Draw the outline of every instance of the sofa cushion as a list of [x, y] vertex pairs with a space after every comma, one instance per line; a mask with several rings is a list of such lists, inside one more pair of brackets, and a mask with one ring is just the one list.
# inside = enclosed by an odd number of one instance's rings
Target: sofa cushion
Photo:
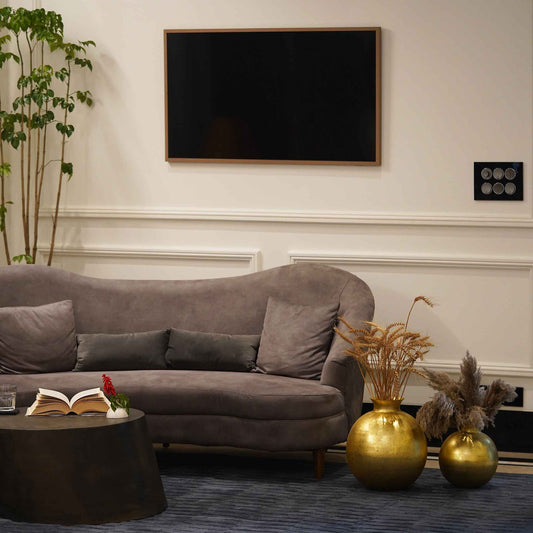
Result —
[[166, 369], [165, 354], [167, 349], [169, 337], [169, 330], [117, 334], [81, 334], [77, 336], [78, 347], [75, 371], [84, 371], [139, 370]]
[[73, 369], [76, 359], [76, 346], [75, 321], [72, 303], [69, 299], [59, 302], [33, 307], [6, 307], [0, 308], [0, 373], [12, 374], [25, 373], [39, 373], [69, 371]]
[[329, 348], [337, 315], [338, 303], [324, 306], [308, 306], [292, 304], [275, 298], [269, 297], [256, 364], [259, 372], [278, 375], [308, 379], [319, 379]]
[[[132, 407], [140, 409], [149, 414], [176, 415], [215, 415], [256, 419], [280, 420], [324, 418], [344, 412], [344, 400], [341, 392], [337, 389], [312, 380], [305, 380], [246, 372], [221, 372], [186, 370], [144, 370], [140, 371], [117, 371], [110, 374], [117, 392], [126, 393], [130, 398]], [[9, 381], [17, 386], [17, 406], [28, 406], [33, 402], [39, 387], [61, 391], [69, 397], [82, 390], [101, 386], [101, 372], [69, 372], [53, 374], [10, 376]]]
[[170, 333], [168, 348], [165, 358], [169, 367], [174, 369], [191, 370], [205, 370], [247, 372], [254, 368], [260, 339], [260, 335], [235, 335], [187, 331], [173, 328]]

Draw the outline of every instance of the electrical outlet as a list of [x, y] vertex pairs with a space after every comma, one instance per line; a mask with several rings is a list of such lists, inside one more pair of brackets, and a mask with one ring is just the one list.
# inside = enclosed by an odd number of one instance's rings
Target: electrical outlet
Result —
[[523, 201], [523, 162], [474, 162], [474, 200], [505, 201]]

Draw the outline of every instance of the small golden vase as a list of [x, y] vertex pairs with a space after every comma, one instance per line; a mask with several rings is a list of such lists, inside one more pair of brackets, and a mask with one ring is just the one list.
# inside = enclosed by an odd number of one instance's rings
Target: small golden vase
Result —
[[442, 444], [439, 455], [439, 461], [441, 472], [448, 481], [457, 487], [466, 488], [476, 488], [486, 484], [493, 476], [498, 466], [498, 454], [495, 444], [489, 436], [478, 430], [468, 428], [453, 433]]
[[407, 488], [414, 483], [423, 470], [427, 456], [427, 445], [425, 435], [415, 419], [408, 414], [400, 410], [402, 399], [394, 400], [385, 400], [373, 399], [374, 409], [360, 417], [352, 427], [347, 440], [346, 453], [347, 461], [354, 476], [367, 488], [379, 490], [394, 490]]

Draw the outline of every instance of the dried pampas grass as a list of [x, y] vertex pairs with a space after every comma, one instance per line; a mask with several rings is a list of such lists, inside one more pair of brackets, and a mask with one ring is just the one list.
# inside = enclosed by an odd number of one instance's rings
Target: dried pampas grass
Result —
[[396, 322], [384, 327], [372, 322], [364, 322], [368, 328], [354, 328], [340, 316], [338, 320], [348, 328], [343, 332], [335, 328], [336, 333], [352, 346], [343, 352], [352, 356], [356, 360], [364, 378], [365, 384], [372, 398], [385, 400], [402, 399], [409, 376], [413, 373], [419, 373], [414, 367], [415, 362], [422, 359], [433, 344], [429, 341], [429, 337], [407, 330], [408, 323], [415, 304], [420, 300], [433, 308], [433, 304], [426, 296], [419, 296], [414, 299], [405, 322]]
[[486, 390], [481, 385], [482, 374], [475, 358], [468, 351], [461, 364], [460, 375], [457, 380], [453, 380], [448, 374], [424, 369], [424, 373], [431, 387], [437, 391], [432, 400], [428, 401], [419, 409], [416, 418], [428, 438], [441, 438], [451, 426], [463, 430], [468, 428], [482, 430], [487, 427], [490, 423], [494, 425], [494, 418], [503, 402], [512, 401], [516, 396], [515, 388], [505, 383], [500, 379], [494, 380]]

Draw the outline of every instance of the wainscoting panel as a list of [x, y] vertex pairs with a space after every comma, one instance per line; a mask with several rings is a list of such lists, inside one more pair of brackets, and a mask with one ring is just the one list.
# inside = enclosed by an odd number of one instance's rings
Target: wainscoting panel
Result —
[[[431, 309], [419, 302], [411, 317], [410, 328], [429, 334], [435, 345], [421, 366], [457, 374], [460, 361], [467, 350], [477, 358], [485, 376], [484, 383], [500, 377], [517, 386], [526, 386], [525, 408], [532, 408], [530, 395], [533, 384], [533, 341], [532, 336], [533, 314], [533, 261], [498, 258], [420, 257], [390, 257], [378, 255], [358, 255], [312, 252], [291, 252], [288, 257], [291, 263], [318, 262], [345, 269], [359, 275], [371, 286], [377, 302], [375, 319], [379, 323], [388, 323], [405, 319], [412, 298], [421, 294], [430, 297], [436, 306]], [[413, 376], [406, 391], [406, 401], [421, 404], [434, 394], [419, 377]]]
[[[82, 274], [96, 277], [122, 279], [196, 279], [234, 276], [257, 272], [260, 267], [260, 252], [256, 250], [190, 250], [163, 248], [159, 249], [104, 247], [78, 248], [66, 246], [61, 246], [54, 249], [54, 266]], [[40, 249], [43, 260], [48, 257], [49, 249]]]
[[435, 344], [427, 358], [427, 366], [447, 371], [457, 367], [457, 361], [468, 349], [483, 365], [486, 374], [533, 377], [533, 343], [531, 328], [533, 321], [533, 262], [483, 258], [401, 257], [339, 255], [308, 252], [292, 252], [290, 256], [290, 263], [319, 262], [346, 269], [360, 276], [372, 287], [377, 303], [375, 320], [381, 324], [405, 319], [412, 298], [421, 294], [430, 298], [436, 306], [431, 310], [419, 302], [412, 315], [410, 326], [430, 335]]

